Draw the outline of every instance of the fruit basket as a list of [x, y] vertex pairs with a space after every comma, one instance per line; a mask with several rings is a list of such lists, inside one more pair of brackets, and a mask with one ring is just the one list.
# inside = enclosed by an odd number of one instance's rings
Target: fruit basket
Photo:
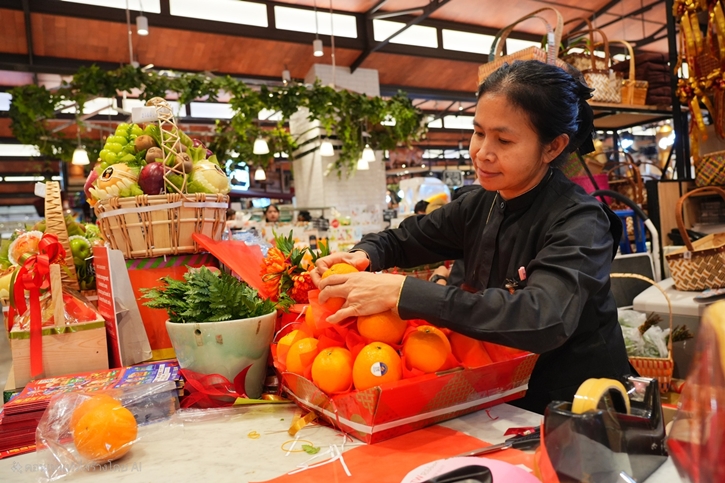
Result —
[[340, 307], [331, 299], [320, 305], [317, 290], [308, 292], [309, 305], [304, 306], [304, 315], [281, 328], [271, 348], [274, 367], [279, 377], [282, 392], [301, 407], [315, 414], [318, 419], [367, 443], [377, 443], [449, 419], [523, 397], [538, 355], [520, 350], [472, 339], [450, 331], [445, 332], [421, 320], [402, 320], [390, 312], [362, 317], [335, 325], [326, 322], [327, 317]]
[[120, 124], [115, 135], [109, 137], [100, 155], [100, 165], [93, 170], [86, 184], [89, 201], [94, 207], [101, 232], [112, 248], [121, 250], [127, 259], [143, 258], [199, 252], [199, 247], [192, 238], [194, 233], [204, 234], [215, 240], [220, 240], [225, 225], [228, 203], [229, 181], [216, 159], [200, 141], [190, 139], [177, 127], [169, 104], [161, 98], [153, 98], [146, 104], [155, 108], [158, 122], [147, 125], [144, 129], [137, 125]]

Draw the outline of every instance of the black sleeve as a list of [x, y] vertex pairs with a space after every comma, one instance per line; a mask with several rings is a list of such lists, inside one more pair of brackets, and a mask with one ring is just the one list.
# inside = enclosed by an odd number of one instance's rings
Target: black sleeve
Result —
[[546, 231], [542, 247], [526, 267], [528, 276], [526, 286], [511, 294], [507, 289], [490, 288], [477, 293], [470, 293], [456, 287], [439, 285], [408, 277], [403, 285], [398, 308], [403, 319], [420, 318], [471, 337], [539, 353], [551, 350], [563, 344], [577, 328], [584, 306], [591, 295], [608, 287], [613, 239], [609, 232], [609, 220], [601, 208], [589, 205], [572, 208], [559, 217]]
[[360, 243], [355, 246], [352, 250], [361, 250], [367, 253], [371, 261], [370, 270], [375, 271], [393, 267], [408, 268], [441, 261], [462, 258], [466, 223], [466, 216], [470, 216], [472, 204], [468, 203], [464, 204], [471, 196], [464, 199], [449, 203], [429, 214], [407, 217], [398, 228], [364, 236]]

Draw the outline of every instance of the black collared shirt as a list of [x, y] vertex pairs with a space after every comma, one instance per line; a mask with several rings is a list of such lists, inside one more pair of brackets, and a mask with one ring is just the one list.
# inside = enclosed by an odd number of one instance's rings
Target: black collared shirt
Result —
[[[495, 193], [480, 189], [425, 216], [407, 218], [397, 229], [367, 236], [355, 247], [369, 253], [372, 271], [395, 266], [405, 268], [451, 259], [463, 259], [465, 267], [465, 285], [469, 291], [453, 286], [441, 286], [408, 276], [401, 291], [398, 309], [404, 319], [419, 318], [475, 338], [535, 352], [541, 354], [531, 378], [524, 406], [541, 413], [550, 400], [571, 400], [578, 386], [589, 377], [622, 377], [630, 371], [609, 278], [612, 258], [621, 234], [621, 224], [613, 213], [570, 181], [557, 169], [552, 174], [531, 191], [511, 200], [503, 200]], [[493, 246], [483, 243], [486, 224], [501, 215]], [[489, 259], [491, 265], [487, 283], [476, 277]], [[522, 281], [521, 268], [527, 273]], [[493, 257], [484, 256], [492, 250]]]

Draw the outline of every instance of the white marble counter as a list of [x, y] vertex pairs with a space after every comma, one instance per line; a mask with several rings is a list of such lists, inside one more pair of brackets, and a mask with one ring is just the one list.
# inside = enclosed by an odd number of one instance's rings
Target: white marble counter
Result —
[[[292, 405], [254, 406], [240, 409], [233, 415], [208, 417], [202, 421], [187, 421], [144, 428], [141, 438], [127, 455], [114, 463], [114, 467], [76, 473], [60, 481], [104, 483], [159, 482], [189, 483], [258, 482], [277, 477], [295, 469], [300, 464], [310, 459], [307, 453], [292, 453], [288, 455], [281, 448], [282, 444], [291, 439], [287, 433], [296, 407]], [[505, 429], [514, 426], [531, 426], [540, 424], [541, 416], [504, 404], [485, 411], [477, 412], [440, 424], [492, 443], [502, 442]], [[37, 453], [0, 460], [0, 479], [3, 483], [16, 482], [38, 482], [41, 475]], [[310, 441], [316, 446], [341, 445], [344, 439], [336, 430], [320, 426], [310, 426], [300, 431], [301, 438]], [[677, 483], [681, 481], [669, 460], [646, 483]], [[349, 478], [343, 475], [345, 482], [363, 481], [364, 475], [353, 475]], [[254, 430], [262, 436], [253, 440], [248, 436]], [[354, 447], [349, 442], [344, 450]]]

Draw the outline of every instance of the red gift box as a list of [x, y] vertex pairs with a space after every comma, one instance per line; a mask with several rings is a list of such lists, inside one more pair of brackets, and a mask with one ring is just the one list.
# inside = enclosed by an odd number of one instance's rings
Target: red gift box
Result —
[[511, 359], [476, 368], [459, 368], [432, 374], [427, 374], [360, 391], [354, 391], [329, 397], [303, 376], [287, 372], [281, 374], [284, 391], [301, 407], [315, 412], [321, 420], [367, 443], [376, 443], [450, 419], [522, 397], [525, 393], [529, 379], [538, 355], [529, 353], [522, 353]]
[[182, 280], [189, 267], [198, 268], [203, 266], [212, 267], [218, 267], [218, 262], [213, 256], [207, 253], [192, 254], [141, 259], [130, 259], [126, 261], [129, 277], [135, 296], [138, 301], [138, 306], [153, 354], [153, 360], [162, 360], [176, 357], [173, 349], [165, 325], [168, 315], [164, 309], [153, 309], [145, 306], [142, 289], [158, 288], [162, 286], [160, 279], [167, 276], [177, 280]]

